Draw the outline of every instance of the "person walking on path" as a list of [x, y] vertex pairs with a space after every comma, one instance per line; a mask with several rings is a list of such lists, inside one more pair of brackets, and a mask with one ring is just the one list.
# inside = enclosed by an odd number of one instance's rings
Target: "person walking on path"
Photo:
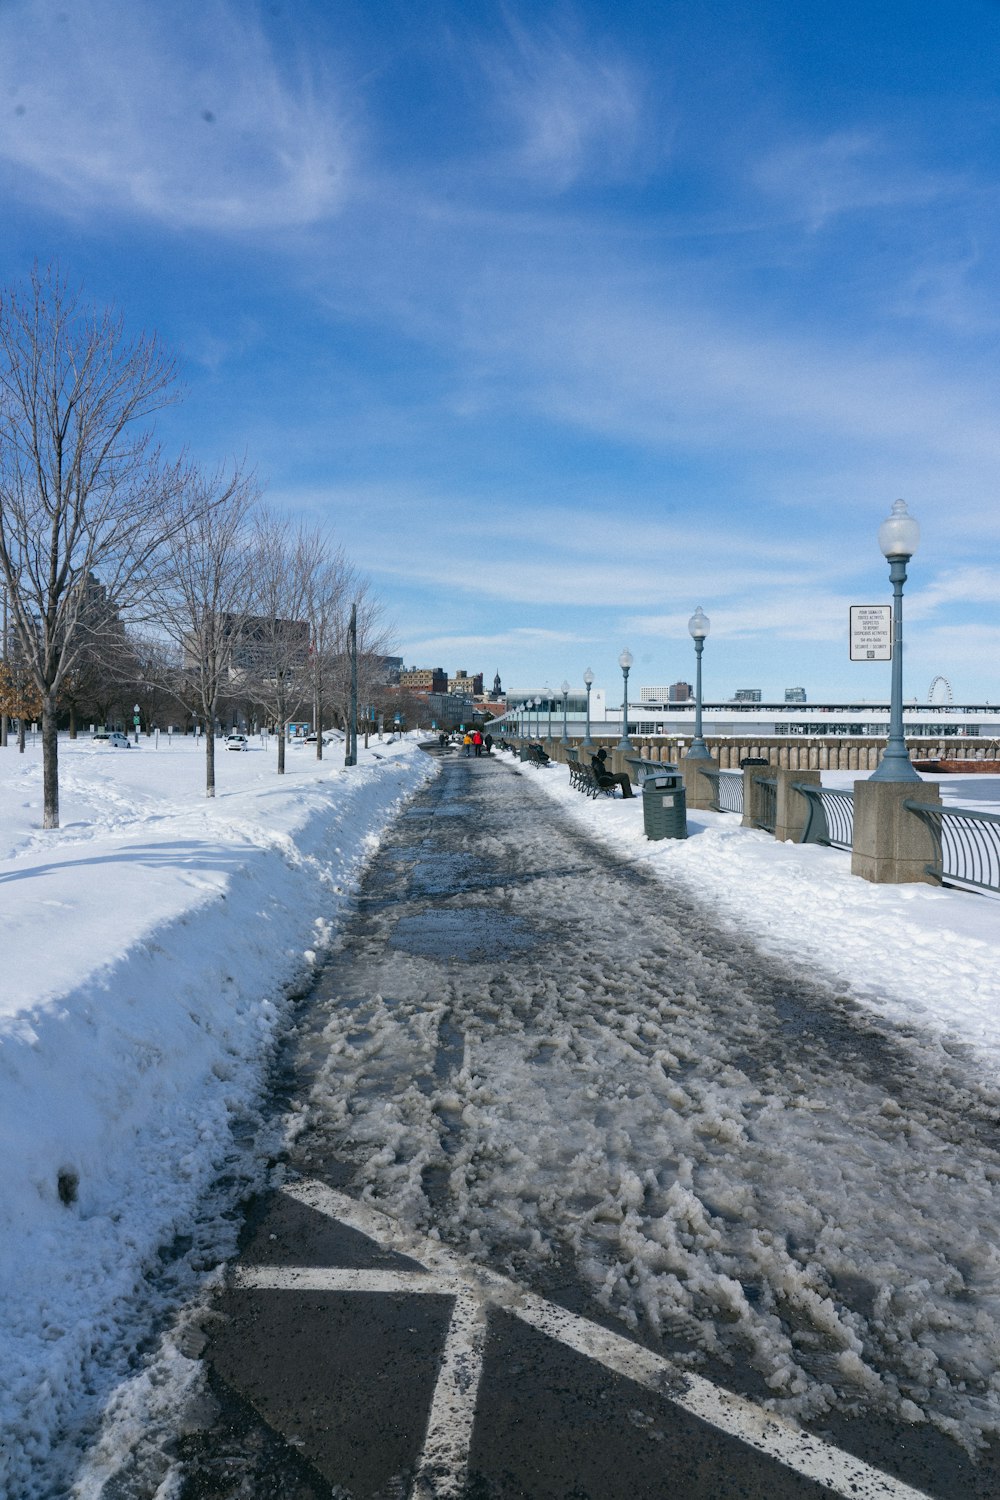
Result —
[[466, 758], [470, 757], [472, 752], [472, 737], [467, 731], [463, 737], [463, 742]]
[[472, 735], [472, 742], [476, 759], [481, 756], [483, 741], [480, 731], [477, 728]]

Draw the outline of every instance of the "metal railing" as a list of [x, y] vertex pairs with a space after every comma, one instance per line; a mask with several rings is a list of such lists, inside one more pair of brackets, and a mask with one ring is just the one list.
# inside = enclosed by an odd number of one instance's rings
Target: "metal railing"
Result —
[[758, 789], [755, 794], [756, 814], [753, 820], [755, 827], [774, 834], [777, 822], [777, 781], [772, 778], [753, 777], [754, 785]]
[[793, 783], [793, 788], [808, 800], [808, 819], [801, 839], [801, 843], [816, 843], [850, 851], [853, 847], [854, 791], [847, 789], [832, 789], [810, 784]]
[[721, 812], [730, 812], [743, 815], [743, 772], [719, 770], [703, 770], [699, 773], [713, 784], [713, 794], [712, 809]]
[[926, 866], [927, 873], [946, 883], [955, 883], [980, 889], [1000, 892], [1000, 813], [931, 805], [907, 799], [904, 806], [924, 823], [931, 835], [935, 851], [935, 862]]
[[629, 773], [640, 787], [648, 777], [667, 775], [677, 776], [680, 768], [675, 764], [667, 761], [661, 762], [651, 761], [639, 756], [631, 756], [625, 755], [624, 759], [626, 766], [630, 768]]

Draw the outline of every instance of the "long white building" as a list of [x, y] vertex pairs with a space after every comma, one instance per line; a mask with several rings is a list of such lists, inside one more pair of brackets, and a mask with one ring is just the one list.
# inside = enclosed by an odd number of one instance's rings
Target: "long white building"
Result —
[[[889, 702], [762, 703], [705, 702], [702, 710], [703, 732], [706, 737], [753, 739], [827, 737], [884, 738], [888, 735]], [[951, 738], [977, 738], [985, 741], [1000, 740], [1000, 705], [977, 703], [964, 705], [909, 702], [904, 705], [904, 731], [907, 737], [932, 739]], [[642, 700], [629, 704], [629, 735], [692, 738], [694, 731], [695, 703], [670, 703]], [[594, 689], [591, 705], [591, 733], [605, 737], [621, 730], [621, 705], [607, 705], [604, 693]], [[540, 707], [528, 709], [532, 731], [540, 719], [543, 732], [548, 724], [548, 700], [542, 691], [517, 695], [519, 702], [509, 706], [507, 718], [512, 727], [525, 716], [524, 699], [543, 698]], [[583, 734], [585, 715], [582, 699], [575, 694], [569, 698], [567, 724], [571, 737]], [[552, 698], [553, 729], [562, 734], [562, 695]]]

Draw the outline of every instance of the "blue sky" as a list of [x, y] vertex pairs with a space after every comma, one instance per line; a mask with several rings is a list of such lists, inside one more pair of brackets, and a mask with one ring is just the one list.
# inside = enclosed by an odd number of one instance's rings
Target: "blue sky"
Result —
[[811, 697], [886, 698], [889, 667], [848, 662], [847, 606], [889, 600], [888, 572], [875, 536], [894, 499], [903, 495], [923, 528], [907, 591], [906, 697], [923, 697], [936, 674], [947, 676], [958, 700], [1000, 700], [1000, 273], [998, 200], [1000, 5], [760, 0], [619, 0], [614, 6], [441, 0], [237, 0], [0, 0], [0, 280], [7, 284], [52, 258], [96, 300], [117, 302], [132, 329], [155, 329], [178, 355], [187, 396], [159, 422], [164, 443], [210, 462], [246, 454], [276, 505], [329, 521], [380, 592], [406, 662], [482, 671], [515, 688], [579, 680], [589, 664], [614, 698], [622, 645], [634, 651], [633, 687], [693, 676], [687, 617], [701, 603], [713, 621], [705, 656], [706, 697], [803, 684]]

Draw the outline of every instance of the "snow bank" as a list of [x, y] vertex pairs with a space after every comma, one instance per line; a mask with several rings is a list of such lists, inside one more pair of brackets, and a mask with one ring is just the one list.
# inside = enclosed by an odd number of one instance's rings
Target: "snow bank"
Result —
[[380, 830], [435, 767], [409, 743], [375, 746], [347, 773], [337, 758], [319, 764], [307, 749], [293, 749], [285, 778], [275, 775], [272, 748], [218, 756], [219, 795], [211, 803], [203, 795], [203, 754], [187, 739], [126, 752], [82, 742], [61, 744], [63, 828], [42, 831], [40, 752], [0, 753], [0, 881], [5, 887], [4, 975], [0, 1027], [0, 1493], [28, 1499], [57, 1489], [61, 1453], [66, 1465], [151, 1315], [155, 1271], [185, 1257], [211, 1266], [218, 1247], [192, 1230], [193, 1209], [233, 1152], [233, 1133], [252, 1114], [275, 1029], [288, 997], [306, 983], [362, 864], [378, 846]]

